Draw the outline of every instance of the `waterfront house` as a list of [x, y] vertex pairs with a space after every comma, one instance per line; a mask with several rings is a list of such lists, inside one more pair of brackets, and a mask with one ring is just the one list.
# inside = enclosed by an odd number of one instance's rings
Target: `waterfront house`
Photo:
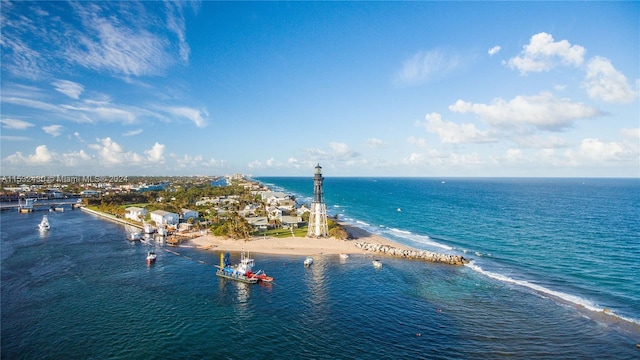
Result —
[[150, 217], [152, 221], [153, 221], [158, 225], [177, 225], [179, 222], [179, 215], [175, 213], [168, 212], [163, 210], [155, 210], [150, 213]]
[[124, 217], [135, 221], [140, 221], [144, 219], [147, 215], [148, 213], [146, 209], [138, 207], [128, 207], [126, 208], [125, 209], [125, 213]]
[[281, 223], [282, 227], [297, 228], [299, 227], [302, 221], [301, 217], [297, 216], [290, 216], [282, 215], [280, 221], [281, 219]]
[[283, 212], [282, 211], [282, 210], [274, 206], [271, 206], [267, 208], [268, 219], [269, 217], [270, 221], [272, 219], [281, 220]]
[[249, 217], [245, 219], [248, 221], [247, 222], [251, 225], [257, 230], [262, 231], [267, 230], [269, 227], [269, 221], [267, 217]]
[[182, 221], [186, 221], [189, 219], [196, 219], [200, 216], [199, 215], [198, 211], [187, 209], [182, 208], [181, 211]]

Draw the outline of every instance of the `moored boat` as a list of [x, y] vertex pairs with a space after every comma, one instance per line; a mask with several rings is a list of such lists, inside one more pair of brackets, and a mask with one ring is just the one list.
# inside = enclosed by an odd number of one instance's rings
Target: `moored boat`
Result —
[[43, 215], [43, 217], [41, 221], [38, 226], [39, 230], [44, 232], [50, 230], [50, 223], [49, 223], [47, 215]]
[[158, 226], [157, 229], [157, 234], [161, 236], [167, 236], [168, 234], [168, 228], [167, 230], [166, 226]]
[[307, 267], [313, 264], [313, 258], [311, 256], [307, 256], [304, 261], [304, 266]]
[[127, 239], [131, 241], [137, 241], [141, 239], [142, 238], [142, 234], [140, 232], [136, 232], [132, 231], [127, 234]]
[[372, 261], [373, 266], [376, 268], [382, 268], [382, 262], [379, 260], [376, 259]]
[[147, 257], [146, 259], [147, 263], [151, 263], [155, 262], [156, 258], [157, 258], [157, 254], [152, 250], [148, 252]]
[[349, 257], [349, 255], [345, 253], [341, 253], [340, 256], [341, 259], [348, 259]]
[[145, 222], [144, 221], [143, 228], [143, 232], [146, 234], [152, 234], [154, 233], [154, 229], [152, 225]]
[[224, 254], [220, 253], [221, 260], [221, 264], [215, 266], [219, 269], [216, 272], [216, 276], [245, 283], [272, 282], [273, 278], [268, 276], [261, 270], [255, 273], [251, 272], [255, 264], [255, 260], [249, 256], [243, 251], [241, 255], [240, 263], [235, 265], [231, 265], [230, 257], [229, 253]]

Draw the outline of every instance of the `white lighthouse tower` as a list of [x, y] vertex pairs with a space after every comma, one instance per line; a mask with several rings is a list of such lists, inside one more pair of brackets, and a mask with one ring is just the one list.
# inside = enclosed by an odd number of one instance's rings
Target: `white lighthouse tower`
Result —
[[314, 183], [314, 197], [311, 206], [307, 237], [328, 237], [328, 232], [326, 206], [324, 202], [323, 189], [323, 179], [319, 163], [315, 168]]

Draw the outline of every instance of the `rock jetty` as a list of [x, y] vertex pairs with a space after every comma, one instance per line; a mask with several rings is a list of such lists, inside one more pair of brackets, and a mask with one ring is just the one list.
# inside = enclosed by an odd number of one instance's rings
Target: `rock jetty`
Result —
[[443, 254], [426, 251], [414, 250], [408, 250], [396, 248], [391, 246], [364, 242], [356, 242], [355, 246], [366, 251], [385, 254], [391, 256], [412, 259], [417, 259], [439, 263], [455, 265], [462, 265], [470, 261], [459, 255]]

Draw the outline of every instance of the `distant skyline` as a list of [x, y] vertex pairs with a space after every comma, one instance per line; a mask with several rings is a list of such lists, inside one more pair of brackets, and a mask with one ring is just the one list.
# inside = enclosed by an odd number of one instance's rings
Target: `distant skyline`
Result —
[[325, 176], [513, 177], [640, 177], [640, 2], [132, 2], [19, 2], [1, 1], [0, 175], [106, 175], [220, 175], [240, 173], [256, 176], [312, 176], [314, 166], [320, 162]]

